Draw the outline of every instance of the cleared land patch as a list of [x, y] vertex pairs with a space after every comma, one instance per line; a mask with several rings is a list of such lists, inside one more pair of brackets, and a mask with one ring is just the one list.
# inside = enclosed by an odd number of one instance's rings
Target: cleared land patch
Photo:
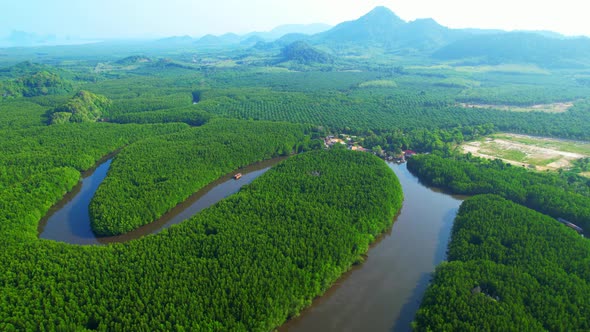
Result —
[[359, 88], [381, 87], [387, 88], [389, 87], [393, 88], [397, 87], [397, 85], [395, 81], [391, 80], [372, 80], [374, 81], [369, 81], [363, 82], [359, 84]]
[[556, 170], [560, 168], [567, 168], [571, 167], [571, 161], [590, 156], [590, 142], [554, 139], [514, 134], [496, 134], [481, 140], [464, 143], [461, 147], [465, 153], [470, 152], [476, 156], [491, 159], [501, 159], [506, 162], [515, 165], [534, 168], [541, 170]]
[[556, 113], [563, 113], [575, 105], [573, 102], [560, 102], [558, 103], [544, 104], [540, 104], [528, 106], [518, 106], [504, 105], [482, 104], [460, 103], [459, 106], [466, 108], [491, 109], [495, 109], [500, 110], [516, 112], [533, 112]]

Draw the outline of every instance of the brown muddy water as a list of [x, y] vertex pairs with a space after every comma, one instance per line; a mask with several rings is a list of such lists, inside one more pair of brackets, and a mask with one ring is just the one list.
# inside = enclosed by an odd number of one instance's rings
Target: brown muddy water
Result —
[[[38, 233], [40, 238], [75, 244], [87, 245], [92, 244], [105, 244], [117, 242], [124, 242], [140, 238], [146, 235], [157, 233], [164, 229], [188, 219], [200, 211], [239, 191], [242, 186], [248, 184], [286, 157], [281, 157], [253, 164], [226, 175], [203, 188], [178, 205], [154, 222], [122, 235], [109, 237], [96, 237], [91, 228], [88, 206], [98, 187], [107, 175], [112, 159], [108, 159], [93, 170], [84, 174], [81, 182], [71, 192], [66, 195], [62, 201], [50, 209], [49, 213], [39, 222]], [[238, 172], [243, 173], [242, 177], [238, 180], [233, 179], [233, 175]]]
[[420, 183], [418, 179], [408, 171], [406, 163], [400, 165], [389, 163], [398, 177], [404, 192], [404, 201], [403, 206], [391, 230], [385, 234], [372, 246], [364, 263], [348, 272], [325, 294], [313, 301], [312, 306], [303, 311], [300, 315], [281, 326], [278, 331], [285, 332], [304, 331], [308, 332], [321, 331], [411, 331], [410, 326], [435, 267], [446, 258], [446, 251], [454, 218], [464, 197], [452, 196], [430, 188]]

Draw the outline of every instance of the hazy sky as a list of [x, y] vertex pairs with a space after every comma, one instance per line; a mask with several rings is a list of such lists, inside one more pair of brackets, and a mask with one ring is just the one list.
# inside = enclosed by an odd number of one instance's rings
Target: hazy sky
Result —
[[356, 19], [378, 5], [383, 5], [389, 8], [404, 20], [431, 17], [443, 25], [456, 28], [472, 27], [483, 28], [551, 30], [570, 35], [590, 35], [590, 22], [587, 18], [586, 1], [580, 0], [394, 0], [387, 1], [371, 0], [162, 0], [5, 0], [0, 9], [0, 36], [5, 36], [13, 30], [19, 30], [43, 34], [69, 35], [90, 38], [116, 38], [182, 35], [199, 36], [209, 33], [218, 34], [233, 32], [267, 31], [278, 25], [293, 23], [327, 23], [333, 25], [348, 20]]

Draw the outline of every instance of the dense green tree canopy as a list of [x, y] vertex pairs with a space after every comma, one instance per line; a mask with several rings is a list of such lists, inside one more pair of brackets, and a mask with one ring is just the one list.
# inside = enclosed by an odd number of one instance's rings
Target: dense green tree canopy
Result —
[[167, 136], [161, 136], [135, 143], [122, 151], [115, 159], [109, 172], [109, 176], [99, 188], [90, 206], [93, 230], [100, 235], [113, 235], [125, 233], [155, 220], [202, 187], [229, 172], [258, 161], [281, 155], [287, 155], [304, 149], [305, 139], [304, 127], [296, 124], [282, 124], [263, 122], [252, 122], [216, 119], [204, 126], [187, 130]]
[[57, 124], [71, 122], [95, 122], [101, 119], [103, 115], [108, 112], [111, 102], [108, 98], [86, 91], [80, 91], [64, 104], [53, 109], [50, 113], [50, 124]]
[[[341, 151], [314, 151], [292, 157], [268, 172], [237, 194], [181, 224], [157, 234], [124, 244], [82, 247], [36, 239], [34, 230], [19, 227], [24, 221], [21, 217], [15, 218], [5, 209], [1, 210], [2, 238], [20, 235], [25, 241], [7, 242], [0, 253], [2, 294], [0, 305], [0, 329], [9, 331], [33, 329], [162, 330], [220, 330], [269, 331], [294, 315], [325, 290], [354, 263], [360, 261], [374, 238], [389, 227], [402, 202], [401, 187], [390, 168], [379, 159], [369, 154]], [[54, 176], [39, 178], [44, 188], [55, 190], [65, 181]], [[38, 205], [40, 214], [33, 215], [25, 205], [17, 212], [27, 216], [32, 224], [49, 206], [40, 207], [35, 200], [29, 203]], [[22, 195], [30, 198], [41, 193], [24, 191]]]
[[[365, 147], [397, 154], [403, 149], [434, 153], [430, 156], [416, 156], [409, 166], [425, 181], [461, 193], [494, 193], [557, 217], [564, 217], [588, 229], [588, 180], [569, 174], [537, 174], [496, 162], [467, 157], [448, 159], [457, 143], [499, 130], [565, 138], [590, 139], [589, 71], [557, 70], [517, 64], [472, 66], [473, 62], [434, 63], [426, 58], [407, 59], [403, 53], [363, 53], [358, 49], [336, 49], [329, 64], [276, 63], [280, 45], [267, 50], [253, 48], [209, 51], [189, 45], [182, 51], [164, 42], [132, 46], [99, 44], [48, 49], [2, 49], [0, 55], [0, 242], [0, 330], [271, 330], [300, 311], [354, 263], [358, 263], [375, 237], [388, 227], [401, 203], [401, 189], [388, 167], [374, 156], [344, 150], [301, 152], [323, 147], [322, 136], [338, 133], [355, 134]], [[586, 329], [588, 253], [571, 238], [582, 240], [573, 231], [523, 208], [496, 198], [481, 200], [480, 216], [468, 218], [495, 221], [478, 226], [486, 237], [470, 229], [465, 252], [456, 248], [453, 262], [443, 265], [435, 279], [454, 283], [426, 300], [435, 306], [418, 325], [438, 329], [482, 329], [559, 330], [562, 317], [564, 330]], [[80, 174], [106, 155], [113, 158], [112, 168], [92, 204], [96, 229], [107, 234], [124, 232], [150, 222], [216, 177], [258, 160], [300, 152], [237, 194], [176, 227], [132, 242], [98, 247], [74, 246], [36, 238], [39, 220], [80, 180]], [[523, 223], [546, 238], [528, 237], [511, 227], [495, 224], [501, 219], [541, 221], [542, 229]], [[428, 37], [406, 42], [431, 44], [433, 22], [423, 20], [404, 26]], [[512, 112], [512, 108], [559, 102], [575, 105], [567, 110]], [[314, 49], [299, 49], [302, 60], [327, 60]], [[545, 240], [551, 236], [573, 249], [554, 250]], [[479, 285], [480, 295], [462, 298]], [[27, 57], [46, 64], [19, 63]], [[556, 256], [583, 257], [566, 262]], [[581, 170], [587, 169], [587, 160], [575, 164]], [[492, 232], [495, 227], [508, 236]], [[546, 293], [552, 302], [542, 302]]]
[[573, 175], [561, 176], [557, 174], [532, 172], [522, 168], [508, 165], [499, 160], [488, 160], [467, 156], [454, 159], [445, 158], [435, 155], [420, 155], [411, 159], [408, 164], [408, 168], [413, 172], [418, 175], [421, 180], [429, 184], [447, 189], [454, 193], [471, 195], [490, 193], [500, 195], [515, 202], [547, 214], [555, 218], [564, 218], [578, 225], [586, 230], [590, 230], [590, 189], [587, 179]]
[[418, 331], [445, 330], [516, 330], [523, 331], [589, 330], [590, 326], [587, 318], [590, 314], [590, 271], [587, 266], [590, 253], [590, 243], [572, 230], [546, 216], [496, 196], [486, 195], [473, 197], [462, 204], [454, 225], [448, 255], [449, 262], [441, 265], [437, 268], [432, 284], [427, 291], [414, 323], [414, 329]]

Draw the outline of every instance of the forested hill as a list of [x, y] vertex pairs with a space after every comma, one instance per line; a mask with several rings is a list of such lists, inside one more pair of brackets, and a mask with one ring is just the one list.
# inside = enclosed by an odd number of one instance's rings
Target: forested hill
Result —
[[376, 7], [375, 9], [356, 20], [344, 22], [327, 31], [305, 38], [315, 45], [323, 45], [339, 50], [379, 47], [391, 52], [402, 54], [432, 54], [436, 60], [465, 60], [471, 63], [497, 64], [502, 63], [531, 63], [552, 68], [590, 66], [590, 39], [584, 37], [576, 38], [566, 38], [557, 34], [542, 32], [511, 32], [464, 29], [450, 29], [439, 24], [432, 19], [420, 19], [409, 22], [404, 21], [386, 7]]
[[573, 67], [588, 63], [590, 56], [590, 39], [583, 37], [572, 39], [563, 39], [553, 38], [534, 33], [520, 32], [506, 33], [474, 36], [454, 42], [440, 49], [434, 53], [434, 58], [445, 60], [453, 60], [467, 58], [476, 58], [483, 63], [504, 63], [508, 62], [525, 63], [533, 63], [543, 67]]
[[309, 64], [318, 63], [323, 64], [332, 63], [334, 60], [332, 56], [326, 53], [311, 46], [307, 43], [302, 41], [297, 41], [284, 47], [281, 53], [281, 57], [283, 61], [294, 61], [298, 63], [305, 64]]
[[407, 23], [386, 7], [377, 7], [370, 12], [356, 20], [344, 22], [325, 32], [315, 35], [310, 38], [314, 43], [340, 47], [344, 44], [349, 46], [360, 47], [358, 46], [371, 47], [376, 46], [388, 49], [408, 49], [431, 50], [455, 40], [466, 34], [461, 31], [449, 29], [440, 25], [431, 19], [422, 19]]
[[49, 111], [50, 124], [58, 124], [70, 122], [95, 122], [101, 119], [104, 114], [105, 116], [112, 102], [106, 97], [86, 91], [79, 91], [64, 104]]

